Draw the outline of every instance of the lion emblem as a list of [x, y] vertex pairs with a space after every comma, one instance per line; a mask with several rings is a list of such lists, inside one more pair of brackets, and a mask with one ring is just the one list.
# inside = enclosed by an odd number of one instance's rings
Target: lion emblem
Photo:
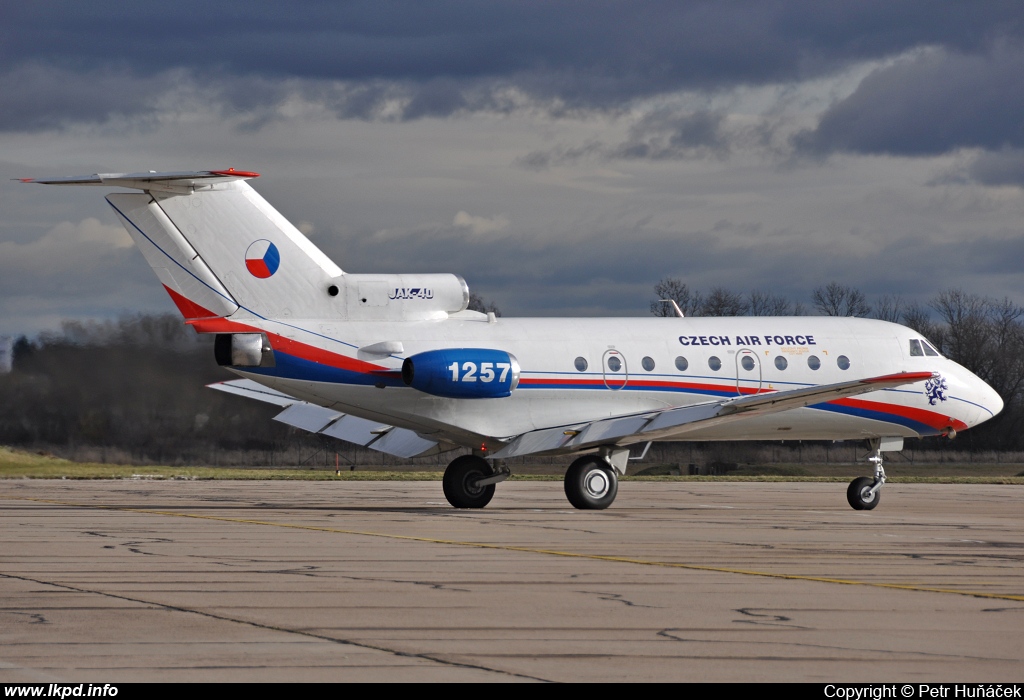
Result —
[[929, 405], [934, 405], [939, 401], [947, 401], [945, 393], [948, 389], [947, 383], [943, 377], [939, 376], [925, 381], [925, 393], [929, 400]]

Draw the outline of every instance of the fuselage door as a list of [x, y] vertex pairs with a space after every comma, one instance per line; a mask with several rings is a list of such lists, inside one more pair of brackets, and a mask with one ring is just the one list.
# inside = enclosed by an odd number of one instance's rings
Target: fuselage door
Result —
[[738, 349], [735, 355], [736, 383], [737, 394], [758, 394], [762, 387], [762, 366], [757, 353], [748, 348]]
[[628, 380], [628, 372], [625, 358], [618, 350], [610, 349], [604, 353], [602, 362], [604, 383], [610, 390], [620, 390], [625, 386]]

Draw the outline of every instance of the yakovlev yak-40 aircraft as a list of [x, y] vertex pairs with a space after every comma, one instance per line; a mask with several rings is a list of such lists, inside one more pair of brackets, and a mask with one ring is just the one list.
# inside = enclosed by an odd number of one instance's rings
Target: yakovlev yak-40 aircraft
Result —
[[988, 385], [965, 368], [941, 356], [918, 332], [892, 323], [857, 318], [781, 317], [511, 319], [469, 310], [467, 282], [455, 274], [357, 274], [345, 273], [245, 182], [258, 174], [230, 169], [221, 171], [117, 174], [26, 181], [46, 184], [114, 186], [142, 191], [106, 197], [184, 317], [197, 332], [215, 334], [216, 361], [241, 377], [213, 388], [282, 406], [277, 421], [408, 459], [461, 447], [473, 450], [451, 461], [442, 477], [445, 497], [456, 508], [482, 508], [510, 473], [504, 459], [526, 455], [579, 455], [568, 468], [563, 485], [570, 504], [581, 509], [603, 509], [612, 503], [632, 448], [643, 453], [652, 441], [867, 439], [873, 453], [874, 475], [854, 478], [846, 493], [853, 509], [874, 509], [885, 479], [881, 453], [902, 449], [904, 438], [955, 434], [995, 416], [1004, 403]]

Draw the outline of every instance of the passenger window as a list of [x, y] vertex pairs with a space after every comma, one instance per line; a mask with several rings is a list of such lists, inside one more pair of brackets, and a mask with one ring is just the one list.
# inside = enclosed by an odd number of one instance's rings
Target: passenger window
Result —
[[910, 345], [910, 356], [915, 357], [924, 355], [924, 352], [922, 348], [921, 341], [916, 339], [912, 339], [909, 341]]
[[755, 367], [755, 363], [753, 359], [749, 356], [744, 356], [741, 360], [741, 364], [743, 368], [748, 371], [752, 371]]
[[721, 367], [722, 364], [720, 359], [715, 356], [711, 356], [708, 361], [708, 365], [712, 371], [718, 371]]
[[931, 356], [939, 356], [939, 354], [929, 343], [925, 341], [921, 341], [926, 355]]
[[588, 368], [588, 362], [584, 357], [580, 356], [575, 359], [574, 364], [575, 368], [580, 372], [585, 372]]
[[607, 365], [609, 370], [613, 372], [617, 372], [621, 370], [622, 366], [622, 362], [619, 358], [614, 356], [610, 356], [607, 360]]
[[648, 356], [644, 356], [641, 363], [644, 370], [649, 372], [654, 370], [655, 366], [654, 360]]
[[812, 355], [808, 357], [807, 364], [811, 370], [818, 370], [821, 365], [819, 358], [816, 356]]
[[848, 370], [851, 365], [850, 361], [848, 357], [844, 355], [840, 355], [837, 359], [837, 363], [838, 367], [842, 370]]
[[682, 372], [688, 370], [688, 362], [686, 358], [681, 356], [675, 357], [675, 366], [678, 370]]
[[787, 369], [788, 365], [788, 361], [785, 357], [780, 355], [775, 358], [774, 363], [777, 369], [782, 370]]

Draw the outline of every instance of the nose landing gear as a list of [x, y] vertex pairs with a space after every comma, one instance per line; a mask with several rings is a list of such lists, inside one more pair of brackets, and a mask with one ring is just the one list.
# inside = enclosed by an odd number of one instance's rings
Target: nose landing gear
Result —
[[880, 500], [880, 489], [886, 481], [882, 452], [887, 451], [900, 451], [903, 446], [903, 438], [876, 438], [869, 440], [869, 447], [874, 450], [874, 455], [868, 458], [875, 466], [873, 478], [867, 477], [858, 477], [849, 484], [847, 491], [848, 502], [854, 510], [872, 510], [877, 506]]

